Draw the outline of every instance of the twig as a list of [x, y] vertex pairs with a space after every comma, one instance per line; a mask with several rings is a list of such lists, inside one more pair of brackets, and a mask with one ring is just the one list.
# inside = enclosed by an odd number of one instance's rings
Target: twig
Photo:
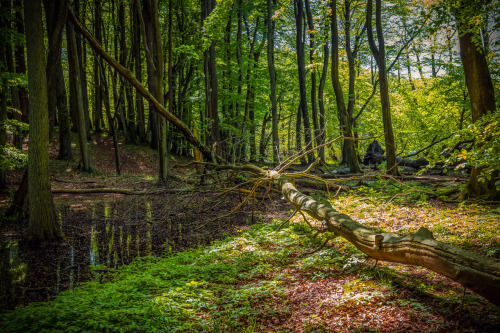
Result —
[[303, 253], [302, 255], [304, 256], [313, 254], [321, 250], [328, 242], [331, 238], [329, 237], [327, 237], [320, 247], [319, 247], [316, 249], [312, 251]]
[[295, 210], [289, 218], [281, 224], [278, 227], [275, 231], [275, 232], [279, 231], [282, 227], [294, 217], [298, 211], [298, 210], [299, 209]]

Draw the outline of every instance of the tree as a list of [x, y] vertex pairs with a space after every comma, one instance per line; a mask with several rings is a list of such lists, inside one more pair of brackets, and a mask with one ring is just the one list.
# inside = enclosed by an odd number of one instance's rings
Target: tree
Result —
[[396, 153], [393, 130], [391, 116], [389, 97], [389, 89], [387, 75], [385, 55], [385, 44], [382, 27], [381, 7], [381, 0], [376, 0], [376, 30], [378, 42], [378, 48], [375, 43], [372, 28], [372, 14], [373, 0], [368, 0], [366, 19], [366, 24], [369, 44], [373, 55], [376, 60], [379, 71], [380, 97], [381, 101], [383, 125], [384, 125], [384, 134], [387, 158], [387, 174], [398, 175], [396, 163]]
[[70, 97], [72, 101], [71, 106], [75, 109], [74, 113], [76, 116], [80, 150], [80, 167], [82, 171], [90, 171], [90, 160], [87, 141], [86, 117], [84, 112], [82, 90], [80, 72], [80, 64], [78, 60], [76, 41], [74, 29], [71, 22], [67, 21], [66, 29], [68, 52], [69, 71], [70, 89], [71, 92]]
[[[486, 51], [481, 44], [476, 41], [480, 40], [479, 32], [474, 27], [474, 21], [469, 18], [482, 12], [482, 2], [472, 3], [459, 1], [454, 13], [459, 31], [460, 54], [464, 71], [465, 80], [470, 100], [472, 112], [472, 122], [477, 122], [489, 112], [496, 112], [495, 94], [493, 85], [486, 58]], [[486, 179], [480, 181], [480, 176], [482, 168], [473, 167], [466, 188], [460, 195], [461, 199], [471, 196], [487, 195], [492, 198], [500, 195], [495, 185], [496, 177], [498, 177], [498, 171], [488, 175]]]
[[[345, 33], [346, 51], [349, 64], [349, 98], [347, 106], [346, 106], [340, 81], [339, 60], [339, 42], [337, 18], [337, 4], [336, 0], [330, 1], [332, 17], [331, 23], [332, 41], [332, 67], [331, 71], [332, 81], [337, 103], [337, 112], [342, 134], [345, 138], [352, 138], [353, 116], [354, 105], [355, 71], [354, 61], [357, 51], [357, 46], [364, 30], [356, 38], [356, 44], [353, 51], [351, 48], [350, 26], [351, 18], [350, 1], [345, 0]], [[359, 162], [354, 141], [349, 139], [344, 139], [342, 154], [342, 164], [348, 165], [351, 173], [361, 173]]]
[[[148, 77], [148, 86], [151, 93], [160, 104], [164, 104], [163, 82], [164, 68], [163, 50], [158, 11], [159, 9], [157, 0], [147, 0], [143, 2], [143, 10], [142, 15], [144, 24], [143, 35], [143, 39], [147, 46], [146, 53]], [[167, 149], [166, 122], [163, 117], [158, 117], [156, 126], [158, 142], [157, 144], [159, 156], [159, 181], [163, 182], [167, 180]]]
[[[296, 25], [296, 38], [297, 60], [299, 82], [300, 102], [299, 112], [302, 114], [296, 118], [298, 122], [302, 119], [304, 126], [305, 148], [307, 150], [312, 148], [312, 141], [308, 110], [307, 101], [306, 83], [305, 60], [305, 51], [303, 37], [303, 19], [304, 13], [302, 0], [294, 0], [294, 9]], [[313, 163], [314, 159], [314, 154], [310, 154], [306, 157], [308, 158], [308, 163]], [[297, 124], [297, 128], [301, 125]]]
[[24, 13], [26, 32], [26, 44], [29, 75], [28, 76], [29, 97], [31, 107], [29, 116], [30, 130], [28, 161], [29, 220], [28, 231], [30, 239], [36, 241], [52, 240], [63, 236], [56, 218], [50, 182], [48, 148], [49, 140], [49, 121], [45, 53], [43, 32], [41, 0], [24, 0]]
[[271, 102], [272, 134], [272, 141], [273, 157], [274, 163], [279, 163], [279, 148], [278, 125], [278, 116], [276, 94], [276, 73], [274, 61], [274, 35], [275, 25], [273, 17], [273, 5], [275, 5], [276, 0], [267, 0], [267, 52], [268, 68], [270, 79], [270, 98]]

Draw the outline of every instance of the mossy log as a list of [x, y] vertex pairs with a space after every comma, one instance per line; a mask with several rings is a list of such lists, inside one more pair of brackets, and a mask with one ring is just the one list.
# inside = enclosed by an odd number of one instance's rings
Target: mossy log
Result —
[[219, 167], [219, 169], [229, 169], [252, 173], [256, 176], [272, 180], [278, 187], [286, 200], [302, 211], [321, 222], [320, 228], [334, 233], [349, 241], [361, 251], [373, 259], [410, 265], [422, 266], [451, 279], [482, 296], [494, 304], [500, 305], [500, 261], [472, 253], [455, 246], [441, 242], [436, 240], [428, 229], [422, 227], [414, 234], [402, 237], [391, 233], [378, 233], [353, 220], [348, 216], [337, 211], [326, 201], [317, 201], [313, 197], [305, 195], [296, 189], [291, 178], [274, 171], [266, 171], [251, 164], [239, 167], [229, 166]]

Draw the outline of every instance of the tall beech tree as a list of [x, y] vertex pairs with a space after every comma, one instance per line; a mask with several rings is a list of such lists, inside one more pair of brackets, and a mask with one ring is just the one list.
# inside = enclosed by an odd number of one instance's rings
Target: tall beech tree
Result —
[[275, 23], [273, 17], [273, 8], [276, 4], [276, 0], [267, 0], [267, 53], [268, 69], [270, 80], [270, 92], [271, 108], [272, 130], [272, 139], [273, 159], [274, 163], [279, 163], [279, 142], [278, 123], [279, 121], [278, 116], [276, 92], [276, 75], [274, 53], [274, 39]]
[[[300, 103], [299, 112], [302, 114], [296, 118], [298, 123], [301, 118], [304, 126], [305, 148], [307, 150], [312, 148], [312, 141], [307, 100], [306, 82], [305, 59], [305, 50], [303, 38], [303, 34], [304, 28], [303, 23], [304, 9], [302, 0], [294, 0], [294, 10], [296, 26], [296, 39], [297, 61], [299, 83]], [[307, 155], [308, 162], [311, 163], [314, 161], [314, 154], [312, 153]], [[299, 123], [296, 127], [300, 127]]]
[[[164, 74], [164, 66], [163, 47], [158, 13], [159, 9], [157, 0], [143, 0], [142, 18], [144, 27], [143, 30], [143, 39], [145, 43], [148, 78], [148, 84], [149, 90], [156, 100], [162, 105], [164, 104], [163, 80]], [[156, 121], [157, 140], [157, 144], [159, 156], [159, 181], [163, 182], [167, 180], [167, 145], [166, 120], [162, 117], [151, 118], [151, 122]]]
[[378, 44], [378, 48], [375, 42], [373, 35], [372, 24], [372, 18], [373, 0], [368, 0], [366, 18], [366, 23], [369, 45], [373, 55], [377, 63], [378, 68], [382, 114], [387, 160], [387, 173], [393, 175], [398, 175], [398, 170], [396, 164], [396, 150], [392, 123], [389, 96], [389, 90], [386, 66], [385, 51], [385, 44], [382, 25], [382, 17], [381, 13], [382, 9], [381, 0], [375, 0], [376, 4], [376, 29]]
[[73, 26], [71, 22], [67, 21], [66, 27], [66, 31], [68, 51], [69, 72], [70, 88], [71, 107], [75, 109], [74, 114], [76, 114], [77, 128], [79, 140], [80, 152], [80, 167], [82, 171], [90, 171], [90, 160], [87, 140], [86, 117], [84, 110], [81, 80], [80, 74], [81, 72], [79, 67], [80, 65], [78, 59], [75, 34]]
[[24, 0], [24, 14], [26, 33], [27, 60], [29, 73], [28, 78], [29, 96], [31, 108], [29, 116], [30, 132], [28, 163], [29, 222], [28, 227], [29, 237], [34, 241], [54, 240], [62, 236], [59, 223], [57, 222], [51, 189], [49, 167], [49, 119], [47, 89], [45, 54], [42, 17], [42, 7], [41, 0]]
[[[494, 87], [492, 81], [486, 57], [487, 52], [479, 41], [481, 40], [478, 30], [473, 27], [473, 22], [468, 18], [482, 11], [481, 2], [475, 3], [470, 3], [466, 1], [459, 1], [454, 9], [454, 13], [459, 32], [460, 53], [467, 89], [469, 95], [472, 113], [472, 122], [476, 122], [489, 112], [495, 112], [496, 108]], [[459, 197], [463, 199], [470, 196], [474, 196], [487, 195], [491, 198], [500, 197], [500, 191], [498, 191], [495, 183], [498, 176], [498, 170], [492, 174], [488, 175], [487, 179], [480, 181], [479, 177], [482, 168], [473, 167], [466, 187]]]
[[[339, 60], [339, 43], [337, 9], [337, 4], [336, 0], [330, 1], [331, 11], [332, 55], [332, 61], [331, 78], [337, 104], [337, 114], [339, 121], [342, 135], [346, 138], [353, 138], [353, 118], [355, 86], [355, 71], [354, 60], [357, 49], [355, 45], [354, 53], [351, 47], [350, 26], [351, 18], [350, 1], [346, 0], [344, 4], [344, 10], [345, 18], [344, 22], [345, 30], [346, 53], [348, 58], [349, 72], [348, 102], [346, 107], [343, 90], [340, 83]], [[351, 173], [357, 173], [361, 172], [356, 151], [356, 147], [354, 141], [350, 139], [344, 139], [342, 153], [342, 164], [348, 165]], [[355, 39], [359, 41], [360, 35]]]

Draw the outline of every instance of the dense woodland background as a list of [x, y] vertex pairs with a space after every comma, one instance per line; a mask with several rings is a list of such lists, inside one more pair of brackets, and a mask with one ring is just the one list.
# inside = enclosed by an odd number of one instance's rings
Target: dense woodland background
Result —
[[[289, 167], [318, 173], [321, 166], [332, 175], [386, 177], [403, 180], [402, 175], [433, 173], [466, 179], [462, 187], [439, 193], [426, 189], [417, 191], [445, 202], [477, 200], [494, 205], [500, 199], [500, 116], [498, 110], [500, 83], [500, 3], [496, 0], [459, 1], [339, 0], [200, 0], [92, 0], [0, 0], [0, 102], [1, 188], [11, 189], [11, 199], [4, 201], [4, 219], [11, 221], [28, 216], [27, 237], [34, 242], [63, 238], [53, 199], [51, 159], [75, 161], [78, 170], [89, 175], [101, 172], [93, 163], [95, 146], [102, 144], [102, 154], [113, 155], [116, 176], [123, 174], [123, 165], [133, 155], [143, 157], [141, 147], [148, 147], [157, 154], [154, 178], [159, 191], [170, 191], [180, 176], [173, 168], [195, 160], [202, 184], [214, 169], [261, 173], [238, 165], [250, 163], [280, 173]], [[128, 189], [107, 189], [111, 193], [142, 194], [131, 184]], [[379, 141], [382, 151], [373, 152], [373, 140]], [[249, 188], [252, 194], [262, 183]], [[315, 189], [324, 187], [320, 180]]]

